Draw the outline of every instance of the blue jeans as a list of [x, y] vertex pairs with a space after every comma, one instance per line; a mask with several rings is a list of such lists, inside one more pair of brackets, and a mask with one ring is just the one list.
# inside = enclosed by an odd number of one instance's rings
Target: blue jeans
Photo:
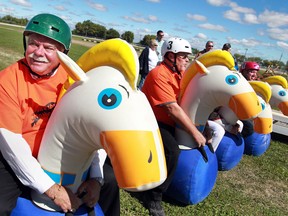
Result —
[[141, 75], [141, 77], [138, 85], [138, 89], [140, 89], [141, 90], [143, 86], [147, 75], [145, 76], [146, 75]]

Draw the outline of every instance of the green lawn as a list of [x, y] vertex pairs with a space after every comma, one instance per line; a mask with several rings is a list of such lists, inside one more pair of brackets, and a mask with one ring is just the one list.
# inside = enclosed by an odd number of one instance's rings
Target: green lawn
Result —
[[[272, 141], [268, 150], [261, 157], [256, 157], [244, 155], [240, 163], [232, 170], [219, 172], [217, 181], [211, 194], [201, 203], [194, 205], [184, 206], [165, 199], [163, 205], [167, 216], [194, 215], [224, 215], [235, 215], [243, 216], [241, 215], [277, 216], [288, 215], [288, 141], [287, 137], [272, 134]], [[23, 56], [22, 37], [23, 28], [11, 27], [0, 24], [0, 70]], [[121, 189], [121, 215], [126, 216], [134, 216], [148, 215], [148, 211], [142, 207], [138, 200], [125, 191]], [[84, 46], [78, 43], [73, 43], [69, 56], [76, 61], [88, 48], [88, 46]]]

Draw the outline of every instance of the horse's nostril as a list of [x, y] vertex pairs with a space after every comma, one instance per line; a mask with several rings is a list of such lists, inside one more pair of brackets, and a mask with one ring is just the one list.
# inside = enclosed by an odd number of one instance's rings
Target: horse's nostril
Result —
[[148, 163], [151, 163], [152, 161], [152, 152], [150, 150], [150, 154], [148, 159]]

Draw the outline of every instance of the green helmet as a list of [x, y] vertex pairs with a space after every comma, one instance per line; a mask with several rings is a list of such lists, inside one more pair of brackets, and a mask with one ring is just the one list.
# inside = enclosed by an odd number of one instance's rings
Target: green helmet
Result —
[[26, 51], [26, 45], [25, 36], [29, 34], [30, 33], [36, 33], [45, 36], [54, 40], [62, 44], [65, 48], [65, 52], [66, 54], [69, 50], [71, 45], [71, 41], [72, 35], [70, 28], [66, 22], [60, 18], [54, 15], [50, 14], [46, 14], [42, 13], [44, 14], [39, 14], [35, 16], [30, 20], [25, 29], [23, 34], [24, 36], [23, 41], [24, 39], [24, 48]]

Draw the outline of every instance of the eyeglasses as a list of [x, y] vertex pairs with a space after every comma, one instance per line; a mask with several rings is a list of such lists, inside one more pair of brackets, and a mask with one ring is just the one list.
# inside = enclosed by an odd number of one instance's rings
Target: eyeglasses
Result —
[[188, 58], [189, 60], [189, 55], [187, 54], [179, 54], [176, 56], [182, 59], [184, 59]]
[[208, 45], [208, 47], [213, 47], [213, 45]]
[[164, 34], [159, 34], [160, 37], [164, 37]]

